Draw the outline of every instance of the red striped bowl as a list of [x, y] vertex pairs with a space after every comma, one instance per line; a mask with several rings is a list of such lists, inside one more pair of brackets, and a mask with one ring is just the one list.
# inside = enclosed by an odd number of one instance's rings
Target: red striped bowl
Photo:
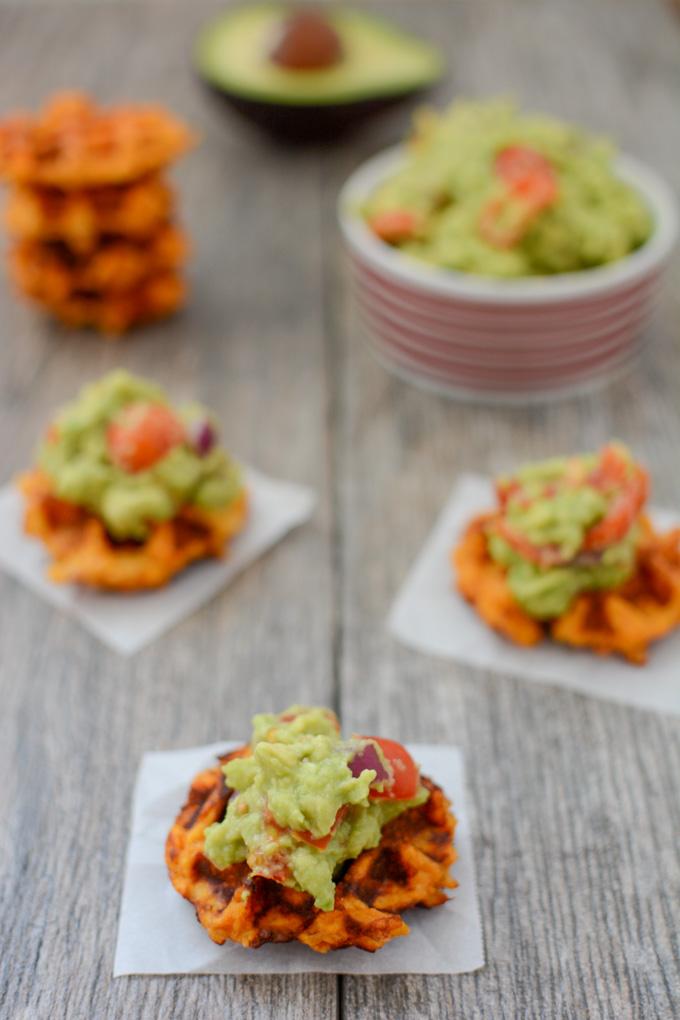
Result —
[[397, 169], [404, 157], [401, 147], [379, 154], [360, 167], [346, 182], [339, 199], [339, 220], [350, 258], [353, 291], [373, 350], [386, 367], [403, 377], [455, 397], [509, 403], [546, 400], [598, 387], [631, 368], [649, 334], [647, 326], [660, 288], [663, 271], [677, 239], [678, 217], [675, 197], [667, 185], [651, 170], [627, 156], [617, 160], [617, 173], [640, 193], [650, 208], [654, 224], [652, 236], [640, 249], [616, 263], [581, 272], [518, 279], [498, 280], [433, 267], [410, 258], [374, 237], [359, 211], [376, 186]]

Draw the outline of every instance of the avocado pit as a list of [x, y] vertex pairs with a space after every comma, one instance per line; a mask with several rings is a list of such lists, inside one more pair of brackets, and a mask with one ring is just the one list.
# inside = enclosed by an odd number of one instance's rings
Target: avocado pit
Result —
[[339, 35], [328, 21], [321, 13], [314, 10], [297, 10], [281, 24], [278, 38], [270, 53], [270, 61], [287, 70], [299, 71], [327, 69], [341, 62], [343, 57], [343, 46]]

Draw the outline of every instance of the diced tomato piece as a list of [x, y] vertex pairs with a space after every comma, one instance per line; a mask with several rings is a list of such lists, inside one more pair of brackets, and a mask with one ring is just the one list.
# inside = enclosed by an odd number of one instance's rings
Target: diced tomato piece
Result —
[[376, 235], [384, 241], [391, 244], [396, 244], [411, 239], [417, 234], [418, 220], [415, 214], [407, 210], [394, 209], [375, 214], [369, 221], [369, 226]]
[[55, 423], [51, 423], [48, 427], [45, 434], [45, 442], [51, 445], [54, 444], [58, 441], [59, 437], [58, 429]]
[[313, 847], [321, 850], [325, 850], [330, 842], [333, 834], [329, 833], [323, 837], [315, 838], [312, 835], [309, 831], [300, 831], [296, 830], [292, 833], [297, 839]]
[[525, 559], [540, 566], [554, 566], [564, 561], [558, 548], [553, 546], [537, 546], [532, 543], [523, 535], [512, 528], [505, 519], [501, 518], [493, 524], [496, 531], [515, 551]]
[[606, 516], [588, 531], [584, 540], [583, 549], [587, 551], [602, 549], [623, 539], [639, 514], [648, 497], [649, 489], [649, 476], [639, 465], [632, 465], [622, 452], [613, 444], [608, 444], [602, 451], [598, 465], [588, 477], [589, 484], [604, 492], [621, 491], [614, 497]]
[[510, 193], [513, 199], [524, 202], [535, 214], [551, 205], [557, 198], [557, 186], [554, 177], [535, 176], [519, 180], [510, 186]]
[[511, 248], [520, 241], [540, 213], [556, 201], [558, 194], [557, 178], [550, 162], [538, 152], [526, 146], [508, 146], [497, 155], [493, 168], [506, 186], [505, 194], [492, 199], [482, 211], [479, 226], [480, 232], [487, 242], [498, 248]]
[[267, 825], [274, 829], [277, 833], [282, 834], [288, 831], [298, 840], [316, 848], [321, 850], [326, 849], [332, 838], [340, 822], [347, 812], [348, 808], [346, 805], [339, 809], [329, 832], [321, 837], [314, 837], [310, 831], [306, 830], [287, 830], [277, 823], [268, 807], [264, 809], [264, 819]]
[[510, 479], [496, 482], [496, 493], [501, 509], [505, 509], [510, 500], [521, 491], [522, 487], [520, 483], [517, 479], [512, 478]]
[[163, 405], [145, 402], [136, 402], [126, 406], [110, 424], [107, 431], [107, 445], [112, 461], [125, 471], [134, 473], [150, 467], [169, 452], [174, 447], [183, 442], [185, 437], [184, 427], [171, 410]]
[[479, 223], [479, 229], [482, 236], [489, 244], [502, 249], [511, 248], [524, 237], [539, 214], [553, 202], [556, 196], [556, 190], [544, 181], [524, 182], [521, 187], [515, 186], [504, 194], [491, 200], [482, 211]]
[[599, 489], [608, 489], [612, 487], [624, 485], [628, 480], [631, 468], [630, 463], [617, 447], [613, 444], [608, 444], [603, 448], [598, 465], [591, 473], [588, 480], [590, 484]]
[[293, 835], [299, 840], [313, 847], [323, 850], [327, 848], [340, 822], [347, 812], [348, 808], [346, 805], [338, 810], [330, 832], [321, 837], [314, 837], [311, 832], [304, 830], [293, 830]]
[[371, 736], [367, 738], [378, 744], [389, 764], [394, 775], [394, 783], [386, 790], [371, 790], [370, 797], [374, 799], [409, 799], [415, 796], [418, 790], [420, 781], [420, 774], [417, 766], [408, 752], [400, 743], [389, 739]]
[[641, 467], [636, 467], [633, 476], [622, 491], [613, 501], [606, 516], [586, 533], [582, 547], [584, 551], [600, 550], [622, 540], [626, 535], [637, 518], [648, 497], [649, 482], [647, 473]]
[[514, 184], [525, 179], [542, 177], [549, 178], [554, 178], [554, 169], [549, 160], [538, 151], [529, 146], [517, 145], [512, 145], [506, 147], [497, 154], [494, 164], [495, 173], [508, 184]]
[[287, 884], [290, 879], [291, 875], [288, 858], [284, 852], [262, 855], [254, 855], [248, 858], [252, 875], [259, 875], [280, 884]]

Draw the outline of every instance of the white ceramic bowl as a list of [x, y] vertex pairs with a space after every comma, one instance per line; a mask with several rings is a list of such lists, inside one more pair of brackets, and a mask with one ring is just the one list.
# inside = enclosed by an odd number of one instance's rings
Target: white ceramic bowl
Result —
[[340, 224], [350, 257], [354, 294], [375, 353], [388, 368], [408, 379], [456, 397], [507, 403], [538, 401], [569, 395], [602, 385], [629, 368], [640, 353], [664, 269], [679, 234], [677, 204], [672, 191], [656, 173], [632, 158], [620, 157], [616, 165], [617, 174], [637, 190], [650, 209], [653, 221], [653, 234], [641, 248], [615, 263], [584, 271], [540, 277], [494, 279], [429, 266], [407, 256], [378, 239], [368, 228], [359, 211], [373, 190], [405, 160], [402, 146], [374, 156], [353, 173], [341, 191], [338, 208]]

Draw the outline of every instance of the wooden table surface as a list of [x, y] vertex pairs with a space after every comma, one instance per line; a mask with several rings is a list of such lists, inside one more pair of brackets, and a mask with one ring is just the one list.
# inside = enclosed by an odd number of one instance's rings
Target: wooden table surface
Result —
[[[116, 345], [53, 328], [13, 298], [3, 281], [0, 293], [0, 479], [8, 480], [27, 463], [49, 413], [85, 381], [119, 364], [162, 380], [178, 396], [199, 396], [220, 414], [228, 443], [243, 458], [271, 473], [315, 486], [320, 498], [316, 518], [260, 561], [211, 604], [131, 660], [120, 658], [12, 579], [0, 575], [0, 788], [1, 843], [0, 1014], [18, 1020], [117, 1018], [427, 1018], [667, 1020], [679, 1014], [679, 721], [428, 658], [399, 647], [384, 630], [385, 612], [460, 470], [500, 471], [524, 459], [598, 445], [613, 434], [631, 443], [651, 469], [657, 503], [680, 506], [680, 263], [674, 265], [651, 349], [637, 374], [600, 394], [539, 409], [499, 410], [461, 406], [410, 388], [387, 375], [366, 350], [348, 297], [333, 210], [338, 187], [353, 166], [399, 136], [407, 115], [392, 115], [336, 151], [285, 152], [255, 136], [205, 96], [187, 66], [188, 40], [210, 8], [200, 2], [62, 3], [0, 7], [0, 105], [33, 105], [56, 87], [84, 86], [103, 98], [154, 98], [168, 103], [201, 131], [204, 143], [178, 170], [185, 218], [194, 238], [193, 299], [184, 316]], [[142, 752], [245, 736], [251, 714], [295, 701], [333, 704], [347, 727], [409, 740], [459, 743], [466, 754], [487, 965], [475, 974], [456, 977], [111, 978], [132, 787]], [[680, 187], [680, 26], [662, 0], [448, 0], [393, 1], [382, 7], [447, 48], [452, 73], [439, 95], [514, 92], [525, 102], [609, 132]]]

